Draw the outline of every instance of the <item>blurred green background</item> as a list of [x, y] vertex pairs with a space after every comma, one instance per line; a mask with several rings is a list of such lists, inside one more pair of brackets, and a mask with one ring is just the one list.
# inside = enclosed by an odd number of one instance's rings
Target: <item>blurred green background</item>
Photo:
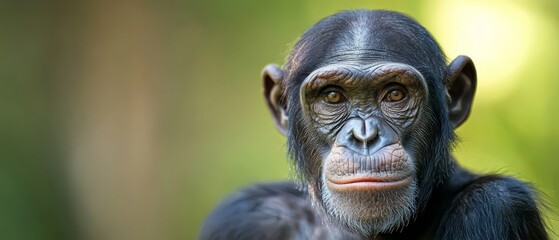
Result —
[[[264, 103], [261, 91], [260, 71], [266, 63], [282, 64], [291, 46], [307, 27], [324, 17], [343, 9], [362, 8], [380, 8], [401, 11], [412, 16], [429, 29], [439, 41], [450, 60], [462, 53], [472, 57], [478, 68], [478, 92], [470, 120], [457, 131], [463, 141], [454, 152], [460, 163], [477, 172], [501, 172], [530, 182], [539, 189], [553, 211], [559, 206], [559, 106], [559, 0], [483, 1], [479, 0], [371, 1], [345, 0], [266, 1], [246, 0], [197, 1], [97, 0], [75, 1], [5, 0], [0, 2], [0, 239], [195, 239], [203, 219], [219, 201], [238, 188], [253, 183], [289, 178], [292, 174], [285, 156], [285, 139], [275, 130]], [[559, 230], [558, 216], [547, 213], [551, 228]]]

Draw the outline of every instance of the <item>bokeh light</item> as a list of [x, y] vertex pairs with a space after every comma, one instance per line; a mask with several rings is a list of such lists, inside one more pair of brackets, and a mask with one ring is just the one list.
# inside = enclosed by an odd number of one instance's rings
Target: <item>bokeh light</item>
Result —
[[474, 59], [478, 69], [479, 84], [478, 89], [478, 96], [480, 101], [489, 101], [505, 97], [510, 94], [511, 88], [521, 80], [515, 76], [522, 72], [527, 62], [536, 56], [535, 51], [542, 50], [536, 44], [538, 27], [542, 25], [537, 13], [524, 6], [514, 2], [494, 1], [489, 2], [479, 1], [438, 1], [433, 4], [436, 13], [431, 21], [434, 26], [433, 30], [438, 32], [437, 38], [447, 51], [448, 56], [452, 57], [461, 54], [466, 54]]

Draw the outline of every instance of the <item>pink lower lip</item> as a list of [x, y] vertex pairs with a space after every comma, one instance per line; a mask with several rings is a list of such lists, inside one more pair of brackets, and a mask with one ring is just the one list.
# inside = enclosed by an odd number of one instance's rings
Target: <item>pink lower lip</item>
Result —
[[398, 188], [407, 185], [411, 182], [411, 177], [400, 178], [396, 179], [388, 179], [368, 177], [363, 177], [359, 178], [356, 178], [334, 181], [327, 179], [327, 185], [331, 190], [340, 191], [354, 191], [377, 190], [394, 188]]

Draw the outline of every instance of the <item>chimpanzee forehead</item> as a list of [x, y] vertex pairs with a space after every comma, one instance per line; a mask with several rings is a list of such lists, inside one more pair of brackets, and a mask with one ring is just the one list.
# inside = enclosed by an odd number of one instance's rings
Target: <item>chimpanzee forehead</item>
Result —
[[446, 66], [446, 60], [438, 44], [425, 28], [408, 16], [396, 12], [373, 10], [356, 10], [354, 11], [342, 12], [326, 18], [309, 28], [295, 45], [285, 66], [288, 71], [288, 81], [298, 84], [313, 71], [321, 67], [333, 64], [343, 64], [347, 62], [356, 62], [366, 65], [378, 62], [395, 62], [409, 65], [419, 70], [426, 77], [433, 76], [439, 80], [444, 77]]

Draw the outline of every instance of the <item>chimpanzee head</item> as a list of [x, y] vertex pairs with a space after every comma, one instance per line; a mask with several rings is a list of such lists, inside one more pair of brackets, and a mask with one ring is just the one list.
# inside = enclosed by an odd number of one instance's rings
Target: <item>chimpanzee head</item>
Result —
[[450, 151], [455, 138], [453, 130], [467, 118], [475, 91], [476, 79], [475, 67], [468, 57], [460, 56], [448, 65], [444, 55], [434, 38], [424, 28], [411, 18], [396, 12], [356, 10], [339, 13], [322, 20], [307, 30], [295, 45], [284, 68], [269, 64], [263, 71], [265, 96], [278, 129], [288, 137], [288, 151], [315, 204], [334, 220], [359, 233], [368, 235], [391, 231], [404, 226], [424, 206], [435, 187], [450, 175], [454, 164]]

